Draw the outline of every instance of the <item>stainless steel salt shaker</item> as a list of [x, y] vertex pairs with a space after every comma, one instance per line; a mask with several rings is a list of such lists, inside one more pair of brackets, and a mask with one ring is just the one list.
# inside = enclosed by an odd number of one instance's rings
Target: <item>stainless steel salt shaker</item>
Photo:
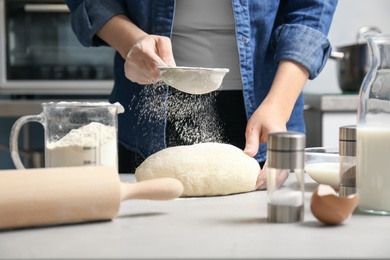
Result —
[[[287, 223], [303, 221], [304, 215], [304, 151], [306, 144], [306, 138], [305, 134], [289, 131], [291, 132], [285, 132], [273, 133], [268, 135], [267, 150], [267, 160], [268, 166], [267, 175], [268, 222]], [[286, 183], [282, 181], [288, 176]]]
[[348, 196], [352, 194], [356, 193], [356, 125], [347, 125], [339, 128], [339, 144], [340, 166], [339, 174], [340, 172], [339, 193], [340, 196]]

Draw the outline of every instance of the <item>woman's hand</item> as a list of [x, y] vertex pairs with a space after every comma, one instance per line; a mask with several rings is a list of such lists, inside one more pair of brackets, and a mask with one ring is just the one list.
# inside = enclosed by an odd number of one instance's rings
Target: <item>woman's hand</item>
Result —
[[153, 35], [147, 35], [134, 45], [127, 54], [124, 66], [126, 78], [142, 85], [156, 83], [160, 78], [158, 66], [175, 66], [175, 62], [173, 57], [171, 41], [168, 37]]
[[[255, 112], [252, 116], [248, 122], [247, 126], [246, 135], [246, 146], [244, 152], [252, 157], [256, 155], [258, 149], [259, 143], [266, 143], [269, 133], [276, 132], [281, 132], [286, 131], [286, 123], [281, 115], [278, 115], [278, 106], [272, 108], [272, 105], [264, 102]], [[267, 160], [263, 167], [258, 176], [256, 185], [257, 189], [262, 190], [266, 189], [267, 185], [266, 180], [267, 164]], [[282, 185], [287, 178], [289, 172], [282, 171], [277, 173], [277, 185]]]
[[247, 154], [252, 157], [254, 157], [258, 151], [259, 143], [266, 143], [268, 138], [268, 133], [278, 132], [282, 132], [286, 131], [286, 125], [288, 118], [284, 115], [278, 102], [274, 102], [267, 98], [259, 107], [254, 113], [249, 120], [247, 124], [245, 136], [246, 140], [246, 145], [244, 151]]
[[[308, 71], [301, 65], [292, 61], [285, 60], [280, 62], [271, 89], [267, 96], [251, 117], [247, 124], [245, 136], [246, 138], [246, 144], [244, 152], [253, 158], [257, 154], [260, 143], [266, 143], [268, 139], [268, 134], [276, 132], [286, 132], [286, 125], [290, 117], [296, 101], [304, 86], [309, 76]], [[267, 162], [258, 176], [257, 185], [258, 189], [266, 189], [266, 176]], [[281, 171], [278, 175], [277, 179], [278, 185], [283, 184], [287, 177], [288, 177], [289, 171]]]
[[[256, 189], [261, 190], [265, 190], [267, 187], [267, 176], [266, 174], [268, 169], [268, 165], [267, 161], [266, 161], [263, 168], [261, 170], [256, 183]], [[283, 170], [279, 170], [276, 174], [276, 187], [280, 187], [287, 179], [289, 175], [290, 171], [291, 170], [285, 169], [281, 169]]]
[[97, 36], [118, 51], [125, 61], [124, 68], [126, 77], [132, 81], [143, 85], [156, 83], [159, 79], [159, 73], [158, 66], [175, 66], [175, 62], [173, 56], [171, 42], [170, 38], [156, 35], [150, 35], [143, 31], [132, 22], [129, 18], [124, 15], [116, 15], [109, 20], [97, 33]]
[[253, 158], [257, 154], [259, 145], [261, 143], [266, 143], [268, 138], [268, 133], [286, 131], [286, 125], [290, 117], [295, 104], [309, 76], [308, 71], [301, 65], [292, 61], [285, 60], [280, 62], [277, 72], [270, 90], [267, 96], [251, 117], [247, 124], [245, 136], [246, 138], [246, 145], [244, 152]]

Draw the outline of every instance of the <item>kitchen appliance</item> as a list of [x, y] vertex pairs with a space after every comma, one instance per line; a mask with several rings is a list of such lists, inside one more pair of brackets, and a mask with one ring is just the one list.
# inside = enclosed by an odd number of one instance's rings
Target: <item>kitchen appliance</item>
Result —
[[110, 166], [117, 169], [117, 114], [124, 112], [124, 108], [119, 103], [111, 104], [107, 102], [51, 102], [42, 104], [43, 112], [38, 115], [27, 115], [20, 118], [15, 122], [11, 130], [10, 139], [10, 147], [11, 157], [17, 169], [25, 169], [21, 161], [18, 150], [18, 139], [20, 130], [25, 123], [32, 122], [38, 122], [42, 124], [44, 128], [45, 142], [45, 167], [55, 167], [88, 166], [95, 165]]
[[120, 206], [120, 202], [131, 199], [162, 200], [169, 200], [179, 197], [183, 191], [183, 185], [175, 178], [162, 178], [135, 183], [121, 182], [117, 172], [113, 167], [99, 166], [70, 167], [0, 171], [0, 230], [4, 229], [73, 223], [110, 220], [117, 216]]
[[109, 94], [113, 84], [113, 62], [115, 50], [110, 47], [84, 47], [79, 42], [71, 29], [70, 12], [64, 0], [0, 0], [0, 94], [73, 94], [92, 95]]
[[371, 61], [371, 56], [369, 48], [364, 38], [369, 35], [381, 33], [381, 29], [375, 26], [364, 26], [358, 30], [356, 37], [356, 43], [349, 45], [336, 47], [336, 51], [331, 52], [330, 58], [337, 60], [338, 78], [339, 86], [343, 93], [359, 93], [360, 88], [364, 78], [368, 71], [370, 67]]

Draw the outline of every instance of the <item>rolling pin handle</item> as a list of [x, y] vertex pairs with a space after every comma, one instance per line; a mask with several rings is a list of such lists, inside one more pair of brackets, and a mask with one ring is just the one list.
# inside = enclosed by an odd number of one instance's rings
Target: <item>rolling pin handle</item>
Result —
[[178, 180], [174, 178], [159, 178], [133, 183], [121, 183], [121, 201], [132, 199], [160, 200], [169, 200], [177, 198], [181, 196], [184, 190], [183, 184]]

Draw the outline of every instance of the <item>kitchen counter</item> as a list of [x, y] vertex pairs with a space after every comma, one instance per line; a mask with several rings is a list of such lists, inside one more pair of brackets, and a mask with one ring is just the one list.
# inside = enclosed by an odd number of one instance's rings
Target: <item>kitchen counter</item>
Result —
[[[305, 219], [302, 223], [284, 224], [267, 223], [267, 215], [266, 190], [227, 196], [192, 198], [180, 198], [169, 201], [134, 200], [122, 202], [118, 218], [109, 221], [6, 231], [0, 232], [0, 259], [83, 259], [103, 259], [126, 258], [168, 259], [253, 258], [292, 258], [296, 259], [309, 258], [360, 258], [367, 259], [390, 257], [390, 216], [365, 215], [357, 212], [343, 224], [336, 226], [326, 226], [317, 221], [311, 213], [309, 205], [312, 192], [317, 184], [306, 174], [305, 189]], [[134, 182], [134, 175], [121, 175], [121, 180]]]
[[328, 147], [337, 147], [339, 138], [339, 129], [341, 126], [357, 124], [357, 111], [359, 103], [359, 94], [332, 94], [310, 93], [304, 93], [305, 107], [304, 115], [306, 124], [306, 143], [307, 147], [327, 146]]
[[304, 93], [304, 97], [305, 101], [306, 109], [311, 109], [318, 110], [324, 112], [328, 112], [343, 111], [341, 112], [351, 111], [356, 112], [358, 108], [359, 100], [359, 94], [332, 94], [310, 93]]
[[[56, 100], [56, 99], [15, 99], [16, 100], [10, 99], [2, 99], [0, 102], [0, 117], [19, 117], [27, 115], [37, 115], [42, 112], [42, 108], [41, 104], [45, 102], [59, 102], [64, 100], [60, 99]], [[68, 102], [75, 101], [84, 102], [99, 102], [106, 101], [108, 100], [96, 99], [73, 99]]]
[[[323, 111], [356, 111], [358, 104], [358, 94], [330, 94], [308, 93], [304, 93], [306, 109], [313, 109]], [[19, 117], [25, 115], [30, 115], [39, 114], [42, 110], [41, 103], [54, 101], [52, 102], [64, 101], [60, 100], [30, 99], [32, 100], [24, 99], [18, 99], [12, 100], [8, 99], [0, 100], [0, 117]], [[75, 101], [90, 101], [88, 102], [97, 101], [95, 102], [107, 101], [100, 99], [93, 100], [79, 99], [75, 99]]]

